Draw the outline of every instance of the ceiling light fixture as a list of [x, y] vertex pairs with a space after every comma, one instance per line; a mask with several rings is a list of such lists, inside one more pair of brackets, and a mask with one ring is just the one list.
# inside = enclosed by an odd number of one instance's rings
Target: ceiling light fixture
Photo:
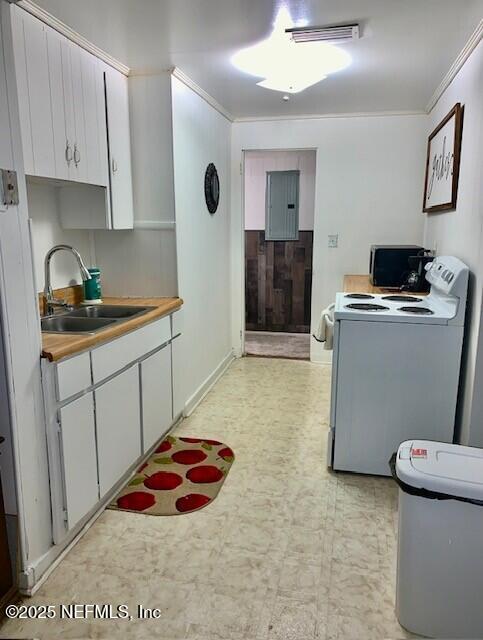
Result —
[[232, 57], [231, 61], [240, 70], [251, 75], [263, 78], [258, 85], [268, 89], [289, 93], [297, 93], [325, 79], [329, 74], [342, 70], [350, 64], [351, 59], [348, 53], [326, 42], [305, 42], [301, 45], [296, 43], [291, 34], [286, 31], [294, 26], [290, 14], [286, 8], [282, 8], [277, 15], [272, 33], [268, 38], [253, 46], [241, 50]]

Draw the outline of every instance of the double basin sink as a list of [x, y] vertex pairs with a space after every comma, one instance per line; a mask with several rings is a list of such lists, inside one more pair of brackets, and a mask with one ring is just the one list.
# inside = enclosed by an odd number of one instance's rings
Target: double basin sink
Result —
[[121, 323], [144, 314], [155, 308], [151, 306], [138, 306], [106, 305], [102, 304], [79, 307], [61, 314], [43, 317], [41, 320], [41, 329], [43, 332], [64, 333], [95, 333], [112, 325]]

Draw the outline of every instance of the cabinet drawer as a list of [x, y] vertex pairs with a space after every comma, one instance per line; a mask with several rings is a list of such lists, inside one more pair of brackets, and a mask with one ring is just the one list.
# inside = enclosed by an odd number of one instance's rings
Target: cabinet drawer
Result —
[[172, 329], [172, 336], [175, 337], [183, 333], [184, 331], [184, 311], [182, 307], [175, 312], [171, 315]]
[[92, 351], [92, 364], [93, 380], [95, 384], [111, 375], [171, 339], [170, 317], [167, 316], [151, 323]]
[[89, 354], [87, 352], [56, 364], [57, 376], [57, 400], [62, 401], [69, 397], [86, 389], [91, 386], [91, 370]]

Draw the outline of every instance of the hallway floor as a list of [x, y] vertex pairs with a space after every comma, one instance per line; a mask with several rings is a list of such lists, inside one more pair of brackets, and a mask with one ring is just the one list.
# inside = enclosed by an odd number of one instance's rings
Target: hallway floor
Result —
[[252, 356], [310, 360], [310, 334], [299, 333], [266, 332], [260, 331], [245, 331], [245, 348], [246, 354]]
[[218, 498], [204, 510], [183, 516], [157, 517], [106, 510], [33, 598], [24, 601], [29, 604], [92, 603], [128, 604], [133, 615], [138, 604], [163, 610], [160, 620], [67, 620], [9, 621], [0, 628], [0, 638], [119, 638], [271, 640], [330, 640], [400, 638], [409, 636], [398, 624], [394, 615], [397, 491], [390, 479], [328, 473], [325, 463], [330, 377], [330, 368], [305, 362], [247, 357], [234, 363], [190, 418], [185, 420], [174, 433], [222, 440], [235, 450], [236, 459]]

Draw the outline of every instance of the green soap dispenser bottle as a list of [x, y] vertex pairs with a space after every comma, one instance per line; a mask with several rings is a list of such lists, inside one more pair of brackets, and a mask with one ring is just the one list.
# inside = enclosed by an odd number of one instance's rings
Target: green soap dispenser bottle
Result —
[[92, 278], [84, 281], [84, 304], [102, 304], [100, 273], [102, 273], [98, 267], [88, 268], [88, 270]]

